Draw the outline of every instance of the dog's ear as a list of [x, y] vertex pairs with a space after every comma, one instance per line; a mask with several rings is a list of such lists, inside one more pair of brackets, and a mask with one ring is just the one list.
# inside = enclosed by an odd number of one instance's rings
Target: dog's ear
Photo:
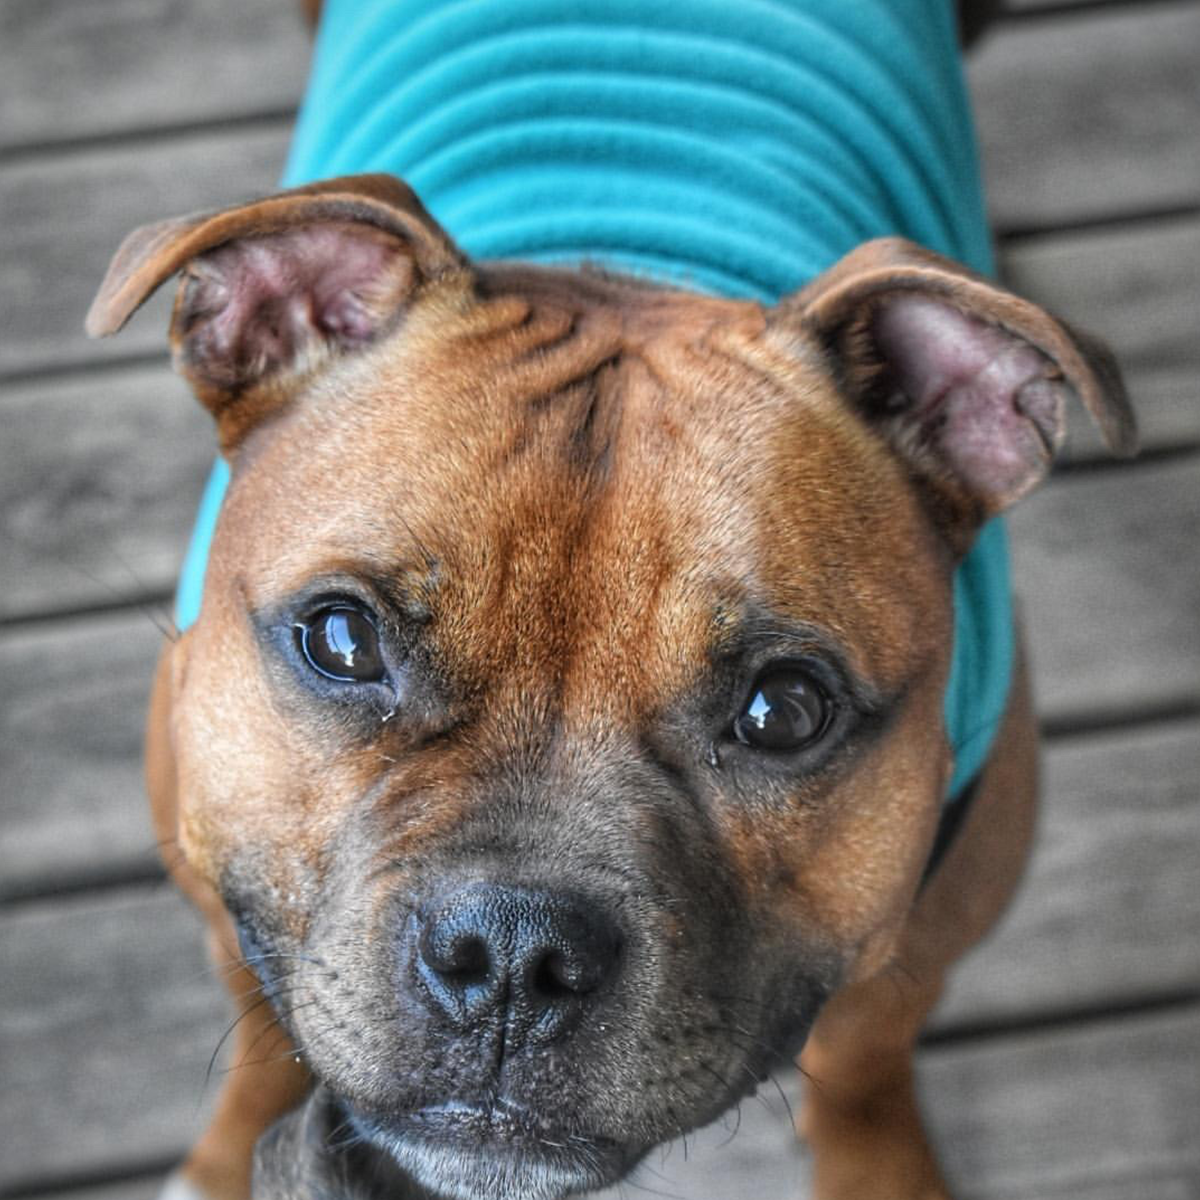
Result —
[[465, 259], [407, 186], [389, 175], [361, 175], [324, 181], [236, 207], [169, 220], [134, 230], [119, 248], [87, 317], [86, 329], [94, 338], [116, 333], [161, 283], [181, 271], [170, 336], [175, 364], [216, 418], [222, 447], [232, 448], [247, 429], [294, 393], [296, 385], [337, 355], [362, 347], [393, 328], [416, 291], [425, 284], [465, 270]]
[[1117, 454], [1132, 454], [1136, 444], [1135, 423], [1116, 364], [1106, 348], [968, 269], [899, 238], [866, 242], [773, 311], [772, 324], [780, 330], [820, 344], [849, 400], [887, 439], [925, 485], [960, 540], [968, 540], [979, 523], [1024, 495], [1043, 478], [1065, 434], [1065, 398], [1076, 395], [1098, 423], [1110, 448]]

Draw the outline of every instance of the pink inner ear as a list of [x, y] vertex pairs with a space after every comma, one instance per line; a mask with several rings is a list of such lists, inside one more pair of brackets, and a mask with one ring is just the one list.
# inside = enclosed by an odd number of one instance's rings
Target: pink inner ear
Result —
[[1045, 472], [1064, 433], [1064, 386], [1052, 361], [1016, 334], [968, 316], [948, 303], [913, 292], [890, 298], [875, 315], [873, 329], [876, 343], [891, 372], [891, 381], [903, 395], [892, 416], [906, 442], [914, 436], [918, 445], [930, 448], [970, 490], [999, 505], [1014, 500], [1035, 484]]
[[212, 250], [194, 262], [181, 319], [187, 365], [220, 384], [242, 383], [279, 370], [301, 368], [305, 357], [322, 343], [349, 349], [372, 340], [389, 313], [380, 308], [398, 282], [394, 269], [400, 247], [396, 240], [364, 224], [312, 227], [236, 240]]

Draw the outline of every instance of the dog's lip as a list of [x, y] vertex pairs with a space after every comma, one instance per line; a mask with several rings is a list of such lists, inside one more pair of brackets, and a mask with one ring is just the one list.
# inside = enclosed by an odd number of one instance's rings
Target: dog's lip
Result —
[[491, 1135], [506, 1141], [533, 1141], [537, 1144], [558, 1147], [567, 1146], [571, 1136], [549, 1127], [523, 1106], [502, 1100], [492, 1104], [481, 1105], [452, 1101], [426, 1106], [413, 1112], [409, 1119], [415, 1126], [435, 1131], [453, 1132], [458, 1130], [473, 1135]]
[[572, 1146], [597, 1148], [618, 1146], [614, 1139], [568, 1132], [555, 1127], [527, 1106], [506, 1097], [497, 1098], [479, 1102], [451, 1099], [425, 1105], [400, 1114], [377, 1117], [350, 1110], [348, 1115], [363, 1134], [373, 1139], [407, 1135], [445, 1137], [461, 1136], [494, 1144], [500, 1142], [560, 1149]]
[[444, 1100], [385, 1117], [366, 1115], [346, 1106], [346, 1114], [358, 1134], [390, 1154], [403, 1167], [412, 1167], [412, 1155], [421, 1156], [423, 1146], [449, 1149], [464, 1159], [516, 1155], [525, 1161], [536, 1160], [564, 1181], [564, 1190], [597, 1190], [619, 1179], [641, 1155], [613, 1138], [556, 1128], [531, 1109], [506, 1097], [485, 1101]]

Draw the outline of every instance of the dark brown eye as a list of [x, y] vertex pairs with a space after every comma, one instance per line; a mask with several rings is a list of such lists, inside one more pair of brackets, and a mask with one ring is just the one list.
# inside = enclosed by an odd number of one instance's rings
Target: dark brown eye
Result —
[[345, 606], [334, 606], [322, 610], [309, 620], [296, 626], [299, 645], [309, 665], [320, 674], [337, 681], [365, 683], [381, 681], [386, 674], [376, 628], [371, 619], [360, 610]]
[[767, 672], [757, 680], [743, 710], [733, 723], [733, 732], [738, 741], [755, 748], [772, 751], [797, 750], [819, 739], [830, 723], [831, 706], [824, 691], [811, 675], [798, 668], [785, 668]]

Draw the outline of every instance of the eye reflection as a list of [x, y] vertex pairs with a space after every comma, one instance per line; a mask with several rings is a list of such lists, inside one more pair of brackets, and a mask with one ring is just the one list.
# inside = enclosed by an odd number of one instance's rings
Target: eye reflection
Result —
[[296, 626], [299, 646], [310, 667], [323, 676], [339, 681], [364, 683], [381, 681], [386, 674], [377, 630], [373, 621], [367, 614], [356, 608], [340, 605], [323, 609], [312, 618]]
[[747, 705], [733, 723], [733, 734], [738, 741], [757, 749], [782, 751], [799, 749], [818, 740], [824, 733], [830, 721], [831, 706], [823, 690], [810, 674], [799, 668], [783, 668], [766, 673], [756, 681]]

